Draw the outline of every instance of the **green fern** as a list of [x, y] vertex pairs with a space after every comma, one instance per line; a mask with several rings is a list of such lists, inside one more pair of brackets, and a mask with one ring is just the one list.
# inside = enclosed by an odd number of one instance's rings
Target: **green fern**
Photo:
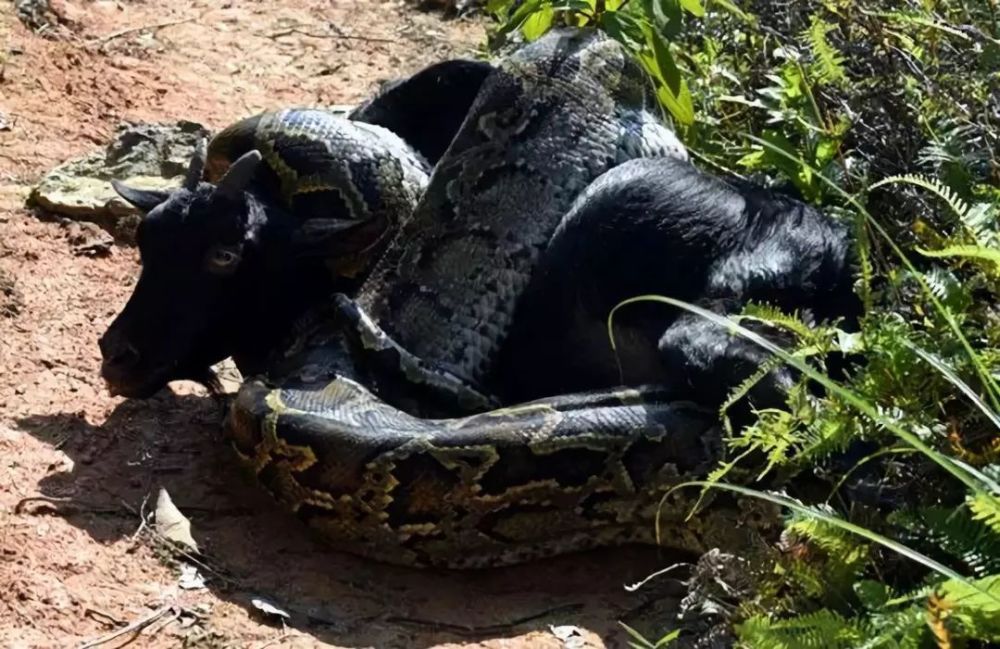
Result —
[[1000, 575], [995, 574], [975, 581], [973, 588], [966, 584], [950, 580], [945, 582], [938, 587], [936, 594], [941, 602], [941, 606], [949, 611], [949, 617], [955, 620], [961, 627], [963, 635], [991, 642], [1000, 642]]
[[742, 314], [736, 320], [751, 319], [756, 320], [773, 326], [782, 328], [796, 335], [801, 341], [813, 341], [819, 331], [802, 320], [801, 316], [798, 312], [786, 313], [772, 305], [755, 302], [749, 302], [744, 308]]
[[[516, 27], [528, 41], [556, 24], [588, 25], [623, 43], [657, 81], [661, 103], [672, 112], [685, 142], [705, 168], [748, 171], [791, 180], [807, 200], [833, 209], [855, 225], [863, 315], [857, 335], [813, 324], [764, 305], [750, 305], [737, 320], [766, 323], [792, 338], [786, 356], [774, 355], [729, 394], [722, 415], [783, 361], [826, 389], [820, 396], [797, 384], [781, 409], [762, 411], [745, 431], [728, 431], [725, 459], [699, 485], [706, 492], [728, 481], [743, 485], [767, 473], [771, 485], [802, 472], [828, 482], [819, 488], [857, 538], [841, 535], [825, 509], [795, 492], [807, 506], [788, 518], [787, 545], [754, 599], [741, 603], [738, 622], [740, 647], [800, 647], [919, 648], [995, 641], [995, 583], [1000, 553], [1000, 491], [989, 463], [998, 457], [989, 437], [1000, 414], [1000, 252], [1000, 190], [996, 190], [1000, 135], [992, 118], [990, 74], [1000, 57], [996, 18], [983, 3], [963, 4], [950, 0], [859, 3], [847, 0], [795, 3], [762, 1], [760, 22], [717, 10], [728, 3], [706, 3], [708, 17], [684, 23], [677, 16], [701, 10], [685, 0], [524, 0], [490, 0], [517, 15]], [[858, 461], [874, 472], [876, 486], [899, 487], [927, 477], [932, 490], [910, 489], [903, 511], [892, 514], [839, 499], [852, 468], [843, 466], [841, 451], [859, 439], [884, 449]], [[826, 383], [830, 351], [864, 356], [837, 386]], [[932, 175], [894, 175], [870, 185], [887, 170], [920, 168]], [[889, 549], [914, 562], [900, 580]], [[863, 191], [864, 187], [908, 190], [904, 196]], [[911, 262], [917, 242], [928, 259], [918, 267]], [[965, 497], [968, 506], [928, 508], [928, 503], [959, 503]], [[915, 205], [912, 188], [931, 194]]]
[[991, 529], [995, 534], [1000, 535], [1000, 494], [992, 495], [980, 493], [969, 496], [968, 505], [973, 513], [973, 519], [980, 521]]
[[827, 34], [837, 27], [826, 22], [815, 13], [811, 18], [811, 23], [805, 35], [814, 58], [815, 62], [812, 69], [812, 77], [821, 84], [828, 85], [839, 85], [847, 82], [847, 76], [844, 64], [844, 56], [827, 40]]
[[869, 637], [866, 628], [855, 620], [848, 619], [835, 612], [825, 609], [816, 612], [787, 619], [771, 619], [763, 615], [756, 615], [739, 624], [737, 628], [741, 641], [747, 646], [774, 649], [856, 649]]
[[1000, 535], [983, 522], [974, 518], [966, 508], [955, 509], [940, 507], [928, 507], [917, 510], [900, 510], [889, 515], [888, 521], [903, 528], [913, 542], [925, 544], [947, 554], [964, 563], [978, 578], [1000, 571]]
[[882, 187], [894, 184], [908, 184], [921, 187], [935, 194], [945, 201], [954, 214], [961, 222], [968, 218], [970, 209], [969, 204], [959, 197], [955, 191], [936, 179], [914, 174], [905, 174], [887, 177], [871, 185], [869, 191]]

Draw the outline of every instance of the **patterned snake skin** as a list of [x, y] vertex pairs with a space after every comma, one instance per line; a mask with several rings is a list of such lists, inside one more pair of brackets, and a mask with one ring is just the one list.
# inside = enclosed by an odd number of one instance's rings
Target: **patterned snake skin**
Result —
[[[690, 404], [671, 402], [654, 386], [565, 395], [514, 405], [496, 404], [488, 377], [515, 315], [517, 302], [557, 225], [591, 181], [616, 165], [637, 157], [687, 155], [679, 141], [646, 109], [649, 94], [644, 74], [614, 41], [586, 30], [557, 30], [500, 61], [485, 82], [455, 139], [433, 171], [427, 189], [353, 299], [342, 295], [318, 308], [298, 326], [288, 347], [276, 355], [270, 371], [243, 384], [227, 420], [226, 433], [244, 464], [277, 499], [337, 548], [392, 563], [463, 568], [507, 564], [596, 546], [657, 541], [687, 551], [742, 547], [777, 524], [774, 512], [754, 502], [718, 499], [707, 512], [688, 519], [697, 494], [683, 489], [660, 501], [677, 482], [703, 477], [721, 457], [722, 440], [716, 416]], [[323, 181], [305, 186], [335, 191], [355, 214], [368, 209], [360, 176], [338, 171], [316, 175]]]

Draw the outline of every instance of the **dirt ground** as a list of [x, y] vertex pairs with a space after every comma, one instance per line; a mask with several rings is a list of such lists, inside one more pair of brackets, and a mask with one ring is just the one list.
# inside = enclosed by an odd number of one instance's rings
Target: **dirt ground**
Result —
[[[31, 183], [56, 163], [104, 145], [120, 120], [170, 121], [189, 118], [215, 129], [251, 112], [274, 106], [353, 103], [372, 91], [379, 79], [401, 75], [447, 56], [471, 53], [483, 39], [483, 25], [473, 20], [450, 20], [388, 0], [303, 0], [216, 2], [205, 0], [53, 0], [52, 26], [37, 34], [20, 23], [10, 2], [0, 4], [0, 571], [0, 645], [7, 647], [328, 647], [623, 647], [620, 619], [651, 633], [668, 600], [627, 593], [622, 585], [638, 580], [669, 560], [648, 549], [604, 551], [502, 570], [454, 573], [399, 569], [327, 551], [238, 472], [219, 436], [220, 410], [199, 388], [179, 382], [147, 402], [110, 398], [100, 380], [97, 338], [126, 300], [138, 271], [135, 250], [117, 246], [108, 257], [74, 255], [73, 227], [23, 207]], [[188, 516], [205, 555], [204, 587], [139, 526], [161, 486]], [[134, 623], [151, 619], [140, 635], [129, 632], [101, 645], [87, 644]], [[288, 623], [259, 612], [252, 602], [260, 597], [290, 614]]]

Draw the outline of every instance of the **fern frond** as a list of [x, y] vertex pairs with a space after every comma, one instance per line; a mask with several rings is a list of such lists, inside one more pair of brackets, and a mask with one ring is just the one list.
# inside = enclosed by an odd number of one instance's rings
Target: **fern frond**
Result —
[[833, 85], [841, 84], [847, 80], [844, 64], [844, 56], [827, 40], [827, 34], [835, 28], [835, 26], [822, 20], [818, 15], [812, 15], [810, 27], [806, 31], [806, 38], [815, 60], [813, 68], [813, 77], [822, 84]]
[[737, 626], [737, 631], [745, 646], [754, 647], [766, 647], [776, 649], [853, 649], [859, 646], [867, 636], [866, 629], [857, 621], [848, 619], [833, 611], [826, 609], [786, 619], [774, 620], [762, 615], [753, 616]]
[[995, 534], [1000, 535], [1000, 498], [985, 492], [969, 495], [967, 503], [973, 514], [974, 519], [980, 521], [990, 528]]
[[908, 534], [926, 544], [937, 548], [967, 565], [973, 574], [980, 577], [1000, 571], [1000, 536], [982, 522], [974, 519], [969, 510], [962, 508], [957, 510], [940, 507], [930, 507], [912, 511], [898, 511], [890, 514], [888, 521], [905, 529], [904, 534]]
[[945, 201], [959, 220], [963, 222], [968, 218], [970, 208], [968, 204], [958, 196], [956, 192], [936, 179], [916, 174], [904, 174], [887, 177], [871, 185], [869, 191], [883, 186], [895, 184], [909, 184], [917, 186], [932, 192]]
[[779, 367], [783, 364], [780, 358], [772, 357], [763, 362], [759, 368], [732, 390], [726, 400], [720, 408], [720, 413], [727, 434], [732, 437], [734, 433], [728, 414], [729, 410], [738, 402], [747, 396], [751, 390], [773, 370]]
[[956, 246], [950, 246], [937, 250], [933, 250], [917, 249], [918, 252], [924, 256], [936, 258], [964, 258], [985, 261], [994, 264], [993, 270], [1000, 268], [1000, 249], [983, 247], [976, 245], [960, 245]]
[[987, 203], [976, 203], [971, 206], [962, 220], [962, 224], [971, 235], [976, 243], [981, 247], [996, 248], [1000, 243], [1000, 232], [998, 232], [998, 221], [1000, 221], [1000, 205]]
[[799, 312], [786, 313], [771, 305], [751, 302], [745, 306], [741, 315], [736, 317], [737, 322], [743, 319], [750, 319], [784, 329], [794, 334], [802, 340], [809, 341], [815, 337], [815, 330], [802, 320]]
[[943, 607], [948, 608], [950, 614], [961, 626], [965, 637], [974, 638], [990, 642], [1000, 641], [1000, 575], [996, 574], [973, 581], [971, 585], [950, 580], [946, 581], [937, 589], [936, 594]]

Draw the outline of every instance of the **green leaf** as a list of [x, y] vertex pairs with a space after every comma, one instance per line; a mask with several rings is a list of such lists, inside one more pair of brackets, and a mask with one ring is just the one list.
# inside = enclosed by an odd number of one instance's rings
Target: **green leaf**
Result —
[[539, 38], [547, 32], [552, 26], [555, 12], [551, 5], [546, 5], [541, 8], [527, 17], [521, 26], [521, 31], [527, 41], [531, 42]]
[[601, 27], [613, 38], [631, 50], [636, 50], [642, 47], [644, 39], [642, 27], [633, 16], [623, 12], [607, 12], [601, 16]]
[[692, 99], [687, 85], [683, 79], [670, 51], [669, 43], [655, 30], [646, 29], [647, 42], [654, 53], [652, 58], [644, 57], [648, 67], [653, 67], [654, 79], [657, 83], [657, 97], [661, 102], [681, 124], [688, 125], [694, 123], [694, 111]]
[[505, 16], [515, 0], [488, 0], [486, 7], [486, 11], [495, 16], [500, 17]]
[[819, 140], [816, 146], [816, 151], [814, 157], [816, 165], [821, 168], [825, 166], [834, 159], [840, 147], [840, 140], [838, 139], [824, 137]]
[[543, 0], [524, 0], [523, 2], [508, 19], [498, 28], [497, 33], [500, 37], [511, 31], [520, 27], [525, 20], [536, 12], [542, 6]]
[[936, 591], [944, 601], [943, 606], [950, 609], [949, 614], [960, 621], [967, 632], [973, 637], [994, 641], [1000, 640], [1000, 575], [992, 575], [970, 583], [952, 580], [944, 582]]
[[758, 21], [757, 17], [754, 15], [746, 12], [730, 0], [707, 0], [712, 4], [717, 5], [725, 11], [738, 18], [744, 22], [751, 25], [756, 25]]
[[[779, 506], [787, 508], [802, 516], [810, 517], [884, 547], [904, 557], [922, 565], [942, 576], [960, 583], [981, 595], [1000, 605], [1000, 593], [981, 585], [973, 580], [968, 579], [949, 567], [905, 545], [871, 530], [828, 513], [805, 505], [787, 496], [757, 490], [737, 485], [724, 483], [708, 483], [704, 481], [689, 481], [674, 486], [661, 497], [661, 505], [666, 502], [673, 492], [683, 488], [709, 486], [713, 489], [721, 490], [766, 501]], [[657, 538], [660, 538], [659, 524], [657, 524]]]
[[988, 494], [978, 493], [979, 494], [970, 495], [967, 502], [973, 514], [974, 519], [982, 522], [990, 528], [996, 534], [1000, 535], [1000, 496]]
[[866, 579], [858, 582], [854, 584], [854, 591], [860, 601], [868, 610], [877, 611], [883, 608], [889, 599], [891, 593], [886, 585], [880, 582]]
[[[878, 408], [856, 392], [836, 381], [758, 333], [747, 329], [731, 319], [690, 303], [659, 295], [641, 295], [620, 302], [609, 313], [606, 326], [611, 342], [612, 350], [617, 353], [616, 343], [612, 336], [614, 317], [619, 310], [633, 303], [651, 301], [670, 305], [700, 316], [736, 334], [778, 357], [872, 420], [890, 431], [957, 479], [973, 493], [989, 500], [996, 500], [984, 488], [983, 484], [973, 475], [949, 457], [929, 447], [916, 433], [900, 425], [880, 412]], [[950, 571], [940, 573], [949, 576], [956, 574]]]
[[672, 40], [681, 34], [682, 26], [682, 9], [680, 0], [658, 0], [659, 13], [657, 11], [657, 18], [654, 24], [657, 28], [657, 32], [666, 38]]
[[965, 218], [970, 210], [969, 205], [952, 190], [935, 179], [913, 174], [900, 175], [887, 177], [871, 185], [869, 191], [891, 184], [908, 184], [921, 187], [936, 194], [945, 201], [959, 219]]
[[699, 0], [680, 0], [680, 4], [683, 9], [689, 13], [697, 17], [703, 17], [705, 13], [704, 8]]
[[621, 621], [619, 621], [619, 625], [623, 627], [633, 640], [629, 643], [631, 647], [636, 647], [640, 649], [655, 649], [655, 645], [648, 640], [640, 633], [632, 627]]

